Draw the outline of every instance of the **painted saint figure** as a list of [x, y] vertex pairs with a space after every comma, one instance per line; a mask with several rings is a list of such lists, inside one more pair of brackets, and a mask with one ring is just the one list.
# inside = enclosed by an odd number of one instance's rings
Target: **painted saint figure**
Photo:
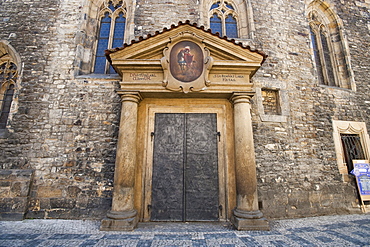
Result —
[[178, 59], [178, 63], [183, 74], [185, 74], [187, 70], [189, 70], [191, 67], [194, 61], [194, 54], [193, 56], [190, 52], [190, 48], [191, 47], [187, 46], [183, 48], [185, 49], [181, 49], [178, 54], [177, 57]]
[[177, 80], [184, 82], [191, 82], [197, 79], [202, 74], [203, 70], [203, 53], [200, 47], [196, 44], [191, 41], [181, 41], [174, 45], [170, 53], [170, 70], [173, 77]]

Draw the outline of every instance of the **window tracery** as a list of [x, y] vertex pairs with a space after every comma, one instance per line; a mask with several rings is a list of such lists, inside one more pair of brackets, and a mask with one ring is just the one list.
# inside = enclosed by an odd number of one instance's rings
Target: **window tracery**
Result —
[[0, 129], [5, 129], [6, 127], [13, 99], [16, 81], [18, 77], [18, 70], [16, 64], [8, 60], [2, 59], [0, 62], [0, 81], [1, 85], [0, 92]]
[[346, 49], [344, 37], [341, 30], [341, 24], [340, 20], [332, 10], [328, 4], [322, 1], [315, 0], [311, 2], [308, 8], [308, 15], [310, 30], [311, 43], [313, 51], [313, 56], [316, 68], [318, 80], [319, 84], [329, 86], [340, 87], [355, 90], [355, 86], [353, 81], [351, 78], [351, 73], [348, 53]]
[[217, 32], [222, 36], [226, 36], [230, 38], [239, 38], [238, 29], [238, 22], [237, 24], [238, 16], [232, 3], [227, 1], [222, 0], [220, 1], [214, 2], [211, 6], [209, 10], [209, 18], [210, 28], [213, 34]]
[[314, 51], [314, 55], [318, 77], [319, 83], [325, 85], [332, 86], [336, 86], [335, 77], [333, 70], [333, 66], [332, 59], [333, 59], [330, 47], [328, 36], [330, 35], [326, 28], [321, 22], [317, 21], [319, 19], [312, 13], [312, 19], [317, 20], [310, 23], [310, 30], [312, 46]]
[[126, 25], [126, 18], [127, 10], [125, 5], [123, 1], [112, 0], [114, 1], [105, 1], [100, 8], [99, 12], [100, 24], [98, 33], [97, 38], [97, 43], [95, 59], [94, 68], [94, 73], [99, 74], [110, 74], [115, 73], [114, 69], [109, 64], [105, 57], [105, 50], [108, 49], [122, 46], [124, 42], [125, 31]]

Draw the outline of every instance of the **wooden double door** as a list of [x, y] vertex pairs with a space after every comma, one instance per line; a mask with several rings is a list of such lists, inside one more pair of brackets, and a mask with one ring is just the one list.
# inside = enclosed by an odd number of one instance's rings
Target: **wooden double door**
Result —
[[151, 221], [217, 221], [219, 218], [219, 189], [218, 166], [218, 153], [217, 146], [219, 138], [219, 134], [217, 131], [217, 113], [155, 113], [155, 130], [152, 134], [154, 141], [152, 184], [151, 212], [150, 217]]

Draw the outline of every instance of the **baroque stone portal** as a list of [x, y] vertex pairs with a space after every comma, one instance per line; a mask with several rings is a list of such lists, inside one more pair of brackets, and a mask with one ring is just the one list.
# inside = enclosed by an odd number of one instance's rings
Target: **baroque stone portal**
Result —
[[[254, 96], [253, 84], [250, 79], [267, 56], [262, 53], [221, 38], [193, 25], [186, 23], [127, 46], [107, 52], [108, 58], [115, 69], [122, 77], [120, 88], [117, 92], [122, 98], [122, 108], [116, 162], [112, 209], [102, 223], [101, 230], [132, 230], [139, 221], [175, 220], [186, 221], [209, 220], [231, 220], [238, 230], [266, 230], [270, 227], [258, 207], [257, 184], [250, 99]], [[166, 143], [172, 143], [181, 139], [182, 143], [167, 149]], [[177, 184], [175, 190], [172, 181], [184, 180]], [[169, 124], [175, 122], [179, 124]]]

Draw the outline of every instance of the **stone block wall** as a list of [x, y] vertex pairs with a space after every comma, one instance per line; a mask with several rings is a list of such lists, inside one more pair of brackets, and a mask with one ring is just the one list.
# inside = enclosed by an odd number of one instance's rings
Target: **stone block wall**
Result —
[[[0, 2], [0, 39], [8, 40], [21, 57], [22, 76], [17, 89], [18, 107], [12, 117], [9, 136], [0, 140], [0, 165], [2, 169], [35, 169], [31, 191], [27, 218], [102, 218], [110, 208], [119, 120], [120, 100], [115, 91], [118, 87], [119, 77], [99, 77], [95, 75], [75, 76], [79, 65], [76, 61], [82, 56], [79, 52], [82, 28], [90, 1], [84, 0], [19, 1], [18, 0]], [[284, 90], [285, 96], [282, 106], [289, 105], [281, 112], [287, 112], [286, 121], [262, 121], [256, 96], [252, 111], [257, 166], [260, 206], [267, 218], [300, 217], [310, 215], [359, 212], [356, 202], [356, 193], [353, 184], [344, 182], [338, 170], [334, 148], [332, 120], [340, 120], [365, 122], [370, 130], [369, 82], [370, 64], [369, 47], [370, 33], [369, 0], [333, 0], [327, 1], [342, 20], [344, 33], [349, 47], [353, 75], [357, 91], [318, 85], [310, 45], [309, 28], [305, 13], [305, 5], [310, 1], [296, 0], [266, 1], [251, 1], [254, 17], [255, 39], [247, 41], [270, 56], [253, 78], [256, 88], [272, 88]], [[191, 23], [200, 21], [198, 5], [193, 1], [168, 2], [155, 1], [137, 1], [135, 20], [135, 36], [141, 36], [189, 19]]]
[[166, 1], [156, 0], [148, 2], [147, 1], [140, 0], [136, 2], [137, 8], [135, 15], [135, 37], [138, 37], [146, 35], [150, 33], [152, 34], [157, 31], [161, 31], [165, 28], [170, 28], [171, 24], [176, 24], [180, 21], [184, 22], [188, 20], [192, 23], [199, 23], [200, 16], [199, 3], [200, 2], [184, 0], [174, 1]]
[[[0, 39], [7, 39], [20, 56], [22, 63], [22, 74], [17, 93], [19, 100], [18, 108], [11, 121], [8, 138], [0, 139], [0, 164], [2, 169], [35, 169], [34, 181], [30, 194], [30, 204], [27, 217], [32, 218], [102, 218], [111, 207], [111, 195], [120, 107], [120, 100], [115, 91], [118, 87], [118, 77], [106, 77], [102, 79], [94, 77], [75, 78], [76, 44], [79, 40], [76, 34], [80, 31], [80, 26], [84, 18], [83, 8], [87, 1], [12, 1], [10, 2], [1, 2], [0, 25]], [[10, 33], [16, 34], [14, 38], [8, 39]]]
[[343, 30], [349, 46], [352, 67], [357, 89], [356, 91], [345, 89], [318, 85], [318, 81], [314, 72], [313, 55], [311, 51], [308, 21], [305, 17], [305, 4], [311, 1], [286, 1], [270, 3], [259, 1], [253, 4], [256, 23], [256, 44], [269, 55], [265, 63], [253, 79], [257, 87], [278, 88], [286, 90], [290, 111], [286, 122], [275, 122], [261, 121], [260, 114], [257, 110], [257, 100], [255, 97], [254, 118], [254, 134], [259, 184], [260, 204], [264, 213], [270, 217], [296, 217], [306, 214], [313, 215], [356, 212], [360, 212], [357, 194], [354, 184], [344, 182], [341, 174], [339, 174], [334, 146], [332, 120], [356, 121], [365, 122], [369, 128], [369, 96], [367, 92], [369, 87], [369, 81], [366, 77], [370, 69], [369, 62], [369, 3], [365, 1], [327, 1], [333, 9], [343, 21]]
[[0, 220], [23, 220], [25, 215], [28, 210], [29, 202], [29, 194], [33, 179], [34, 171], [29, 169], [24, 170], [14, 169], [0, 169]]

